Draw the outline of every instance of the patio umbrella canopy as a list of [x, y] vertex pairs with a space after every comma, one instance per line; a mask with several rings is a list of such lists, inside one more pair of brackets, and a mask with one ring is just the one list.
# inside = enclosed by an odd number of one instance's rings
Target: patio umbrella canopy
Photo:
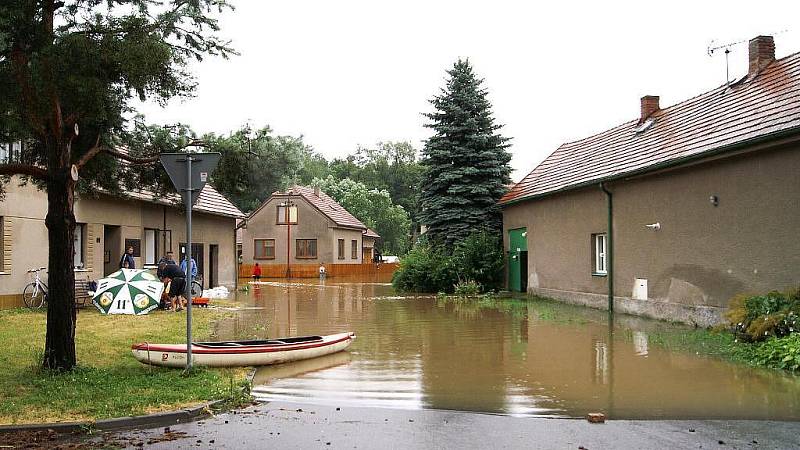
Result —
[[121, 269], [98, 281], [97, 289], [92, 300], [93, 304], [104, 314], [119, 314], [142, 315], [158, 307], [160, 299], [165, 286], [153, 275], [146, 270], [132, 269]]

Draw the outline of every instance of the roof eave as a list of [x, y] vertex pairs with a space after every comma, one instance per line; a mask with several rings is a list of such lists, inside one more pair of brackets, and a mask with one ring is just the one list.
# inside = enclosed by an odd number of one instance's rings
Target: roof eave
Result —
[[743, 149], [747, 147], [763, 144], [773, 140], [788, 138], [795, 135], [800, 136], [800, 127], [793, 127], [788, 129], [770, 133], [764, 135], [708, 150], [697, 154], [671, 160], [639, 169], [583, 182], [578, 184], [570, 185], [554, 190], [543, 193], [515, 198], [499, 203], [500, 208], [504, 208], [522, 202], [534, 200], [565, 192], [583, 188], [603, 182], [613, 181], [676, 167], [725, 153]]

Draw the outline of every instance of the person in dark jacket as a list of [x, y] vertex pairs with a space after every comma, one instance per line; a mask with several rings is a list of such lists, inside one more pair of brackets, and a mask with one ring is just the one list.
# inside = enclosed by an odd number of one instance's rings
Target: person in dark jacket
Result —
[[181, 311], [186, 303], [184, 295], [186, 287], [186, 276], [183, 270], [177, 264], [171, 263], [173, 264], [166, 264], [162, 272], [164, 282], [167, 286], [167, 295], [171, 302], [173, 311]]
[[134, 249], [131, 245], [127, 250], [122, 256], [120, 263], [120, 268], [135, 269], [135, 261], [133, 256], [134, 252]]
[[167, 264], [177, 264], [174, 258], [172, 251], [168, 251], [165, 256], [158, 261], [157, 276], [159, 279], [163, 280], [164, 276], [163, 271]]

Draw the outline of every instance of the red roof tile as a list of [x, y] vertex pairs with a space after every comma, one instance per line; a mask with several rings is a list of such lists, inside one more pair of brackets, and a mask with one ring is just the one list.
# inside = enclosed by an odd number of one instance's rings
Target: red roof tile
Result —
[[638, 119], [623, 124], [593, 136], [573, 142], [563, 144], [501, 198], [502, 204], [578, 187], [591, 183], [655, 169], [663, 165], [695, 157], [753, 140], [763, 139], [775, 134], [789, 132], [800, 132], [800, 52], [772, 63], [754, 77], [742, 79], [729, 87], [725, 85], [654, 113], [652, 126], [637, 133]]
[[[228, 217], [241, 218], [246, 217], [242, 212], [209, 184], [206, 184], [201, 192], [197, 201], [193, 207], [193, 211]], [[180, 202], [180, 196], [176, 193], [171, 193], [164, 196], [158, 196], [150, 191], [144, 190], [126, 192], [122, 195], [135, 199], [159, 204], [170, 205], [174, 205]]]

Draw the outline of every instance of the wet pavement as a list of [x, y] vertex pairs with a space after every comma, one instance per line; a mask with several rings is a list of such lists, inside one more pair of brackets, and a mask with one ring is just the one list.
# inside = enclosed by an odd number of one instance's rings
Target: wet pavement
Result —
[[788, 422], [744, 421], [612, 421], [601, 424], [591, 424], [585, 420], [518, 417], [439, 410], [407, 410], [367, 407], [341, 407], [279, 402], [269, 402], [209, 419], [170, 427], [167, 434], [164, 428], [115, 434], [104, 439], [131, 448], [143, 447], [157, 449], [190, 448], [247, 449], [277, 448], [282, 449], [347, 448], [414, 449], [513, 448], [536, 449], [673, 449], [682, 448], [725, 449], [797, 449], [800, 424]]

